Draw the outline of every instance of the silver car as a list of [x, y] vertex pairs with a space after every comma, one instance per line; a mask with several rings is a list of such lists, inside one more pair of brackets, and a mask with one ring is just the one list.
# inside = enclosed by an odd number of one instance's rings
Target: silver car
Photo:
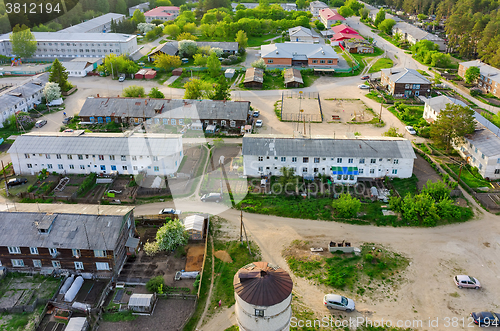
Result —
[[351, 312], [355, 310], [355, 304], [353, 300], [340, 295], [334, 294], [328, 294], [324, 296], [323, 304], [327, 307], [327, 308], [346, 311], [347, 312]]

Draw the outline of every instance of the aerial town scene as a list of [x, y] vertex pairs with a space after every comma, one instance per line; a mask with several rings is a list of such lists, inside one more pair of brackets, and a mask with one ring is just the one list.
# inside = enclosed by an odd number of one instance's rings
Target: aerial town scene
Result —
[[500, 327], [500, 49], [500, 6], [492, 0], [259, 0], [80, 0], [0, 0], [0, 331], [311, 331], [315, 330], [386, 331], [470, 330], [482, 327]]

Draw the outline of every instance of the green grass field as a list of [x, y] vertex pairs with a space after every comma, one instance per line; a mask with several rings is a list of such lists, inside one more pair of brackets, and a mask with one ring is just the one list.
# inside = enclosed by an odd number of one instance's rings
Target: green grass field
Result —
[[377, 72], [381, 70], [382, 69], [388, 68], [392, 68], [393, 64], [393, 62], [391, 59], [385, 58], [380, 58], [375, 62], [368, 72], [371, 73]]

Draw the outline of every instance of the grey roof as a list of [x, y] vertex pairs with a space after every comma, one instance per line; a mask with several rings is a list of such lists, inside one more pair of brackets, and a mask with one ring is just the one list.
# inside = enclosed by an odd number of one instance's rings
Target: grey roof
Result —
[[245, 135], [243, 138], [243, 144], [242, 155], [266, 156], [329, 157], [340, 157], [407, 158], [412, 159], [416, 158], [415, 154], [410, 141], [402, 138], [388, 138], [382, 137], [351, 139], [347, 139], [327, 137], [299, 138], [291, 136], [269, 135]]
[[390, 80], [396, 83], [411, 84], [431, 84], [431, 82], [424, 76], [417, 71], [413, 69], [404, 68], [398, 69], [388, 68], [390, 69], [381, 69], [382, 73], [389, 77]]
[[263, 79], [264, 71], [263, 69], [251, 67], [246, 70], [245, 76], [244, 83], [255, 82], [259, 83], [263, 83]]
[[84, 317], [71, 317], [64, 331], [81, 331], [83, 330], [86, 323], [86, 318]]
[[476, 127], [476, 131], [472, 134], [465, 137], [468, 141], [472, 143], [474, 147], [478, 148], [479, 151], [489, 157], [500, 156], [500, 139], [497, 135], [487, 128], [479, 124]]
[[298, 59], [299, 57], [312, 58], [326, 58], [324, 59], [340, 58], [330, 45], [311, 44], [299, 43], [275, 43], [277, 44], [261, 45], [261, 58], [287, 58]]
[[[70, 214], [74, 212], [74, 205], [68, 204], [43, 204], [25, 203], [23, 204], [18, 204], [17, 203], [15, 207], [11, 207], [7, 210], [10, 212], [32, 212], [55, 213], [66, 213]], [[82, 204], [78, 204], [78, 214], [95, 215], [97, 214], [102, 215], [124, 215], [128, 213], [134, 209], [134, 206], [118, 205], [100, 205]]]
[[[124, 222], [124, 215], [117, 216], [89, 215], [62, 213], [55, 213], [52, 215], [44, 213], [32, 212], [0, 212], [0, 246], [53, 248], [70, 249], [114, 250], [117, 243], [120, 232]], [[48, 234], [39, 234], [38, 230], [35, 222], [41, 221], [45, 217], [55, 217], [51, 230]]]
[[62, 33], [85, 33], [94, 29], [102, 25], [107, 24], [114, 20], [114, 21], [124, 19], [126, 15], [115, 13], [108, 13], [75, 25], [68, 27], [57, 32]]
[[182, 150], [182, 135], [166, 134], [124, 134], [84, 133], [79, 135], [72, 133], [57, 132], [49, 133], [32, 133], [24, 134], [18, 137], [8, 151], [8, 153], [15, 153], [65, 154], [78, 155], [76, 154], [120, 155], [144, 155], [146, 152], [152, 155], [162, 156], [166, 156], [174, 154]]
[[[212, 48], [220, 48], [224, 51], [238, 51], [238, 42], [196, 42], [198, 47], [210, 46]], [[178, 51], [178, 41], [172, 41], [165, 43], [160, 46], [156, 48], [147, 55], [150, 56], [160, 51], [166, 54], [171, 55], [177, 55]]]
[[306, 36], [315, 37], [312, 32], [311, 29], [306, 28], [301, 26], [297, 26], [289, 29], [288, 32], [290, 36]]
[[200, 233], [203, 229], [204, 221], [204, 217], [200, 215], [192, 215], [187, 217], [182, 221], [186, 230], [191, 230], [200, 231]]
[[130, 296], [130, 298], [128, 304], [128, 306], [139, 307], [149, 307], [154, 296], [153, 294], [141, 294], [135, 293]]
[[95, 63], [102, 60], [104, 58], [100, 57], [78, 57], [73, 59], [69, 62], [84, 62]]
[[314, 7], [323, 8], [328, 8], [328, 5], [325, 3], [321, 1], [314, 1], [310, 3], [310, 6]]
[[302, 79], [300, 70], [293, 68], [286, 68], [284, 74], [284, 83], [286, 84], [290, 83], [295, 82], [302, 84], [303, 84], [303, 79]]
[[[23, 99], [31, 97], [35, 93], [40, 92], [48, 81], [49, 73], [45, 73], [28, 79], [19, 85], [16, 86], [3, 91], [0, 94], [0, 102], [1, 108], [5, 109], [9, 109], [15, 105], [16, 105]], [[21, 96], [15, 96], [15, 94], [19, 94], [20, 92]]]
[[[115, 33], [70, 33], [48, 32], [32, 32], [34, 35], [37, 42], [64, 42], [68, 41], [87, 42], [124, 42], [137, 37], [135, 35], [131, 35]], [[0, 36], [0, 41], [9, 41], [9, 37], [11, 33], [7, 33]]]
[[360, 47], [368, 47], [373, 48], [374, 46], [369, 41], [365, 40], [357, 40], [353, 41], [344, 41], [345, 44], [347, 48]]
[[459, 105], [463, 107], [468, 107], [465, 103], [460, 100], [445, 95], [441, 95], [433, 98], [427, 98], [424, 103], [428, 104], [433, 110], [435, 110], [438, 114], [440, 110], [445, 109], [447, 104], [455, 104]]
[[474, 61], [462, 62], [459, 64], [463, 66], [467, 69], [474, 66], [479, 68], [480, 70], [480, 74], [486, 78], [490, 78], [492, 80], [496, 82], [500, 82], [500, 69], [498, 69], [482, 62], [481, 60], [472, 60]]
[[150, 56], [160, 51], [164, 53], [172, 56], [177, 55], [178, 51], [178, 43], [177, 41], [173, 41], [171, 42], [167, 42], [163, 44], [151, 51], [148, 55], [149, 56]]
[[64, 61], [66, 62], [62, 62], [62, 64], [66, 69], [68, 71], [81, 71], [88, 67], [91, 64], [89, 64], [85, 61], [74, 61], [76, 62], [70, 61]]
[[80, 116], [108, 116], [141, 117], [151, 118], [156, 117], [168, 118], [217, 119], [246, 120], [250, 105], [249, 101], [227, 101], [205, 100], [157, 99], [131, 98], [95, 98], [89, 97], [86, 100], [79, 113]]
[[402, 31], [402, 32], [410, 35], [414, 38], [418, 40], [428, 40], [436, 42], [443, 42], [445, 41], [441, 38], [435, 35], [421, 29], [411, 24], [404, 22], [399, 22], [394, 25], [393, 30], [398, 29]]

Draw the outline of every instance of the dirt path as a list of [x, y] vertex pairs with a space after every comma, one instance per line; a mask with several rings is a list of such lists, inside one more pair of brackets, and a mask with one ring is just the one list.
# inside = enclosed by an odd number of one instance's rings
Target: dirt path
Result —
[[213, 241], [211, 242], [212, 258], [211, 272], [212, 274], [210, 288], [204, 310], [197, 325], [197, 326], [196, 330], [200, 329], [202, 325], [210, 305], [214, 280], [214, 263], [215, 257], [214, 252], [215, 254], [214, 248]]

